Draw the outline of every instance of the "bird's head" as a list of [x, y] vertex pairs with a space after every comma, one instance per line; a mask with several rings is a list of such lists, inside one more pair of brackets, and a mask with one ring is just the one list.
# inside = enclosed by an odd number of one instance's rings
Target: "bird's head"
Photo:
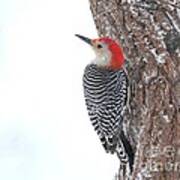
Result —
[[96, 57], [94, 61], [92, 62], [98, 66], [112, 69], [116, 70], [121, 69], [124, 63], [124, 57], [123, 52], [120, 46], [113, 40], [107, 37], [100, 38], [96, 39], [90, 39], [81, 35], [76, 34], [76, 36], [87, 43], [92, 46], [94, 51], [95, 51]]

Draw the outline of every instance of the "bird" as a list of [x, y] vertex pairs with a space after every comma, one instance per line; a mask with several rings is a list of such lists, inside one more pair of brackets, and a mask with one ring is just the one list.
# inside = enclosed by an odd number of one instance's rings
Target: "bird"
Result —
[[79, 34], [74, 34], [79, 38], [91, 46], [95, 53], [95, 59], [88, 64], [85, 68], [83, 76], [83, 85], [85, 101], [90, 120], [104, 148], [107, 153], [116, 154], [120, 160], [121, 164], [126, 165], [128, 164], [131, 173], [133, 169], [134, 157], [134, 153], [132, 147], [123, 130], [123, 121], [124, 111], [126, 108], [128, 97], [128, 86], [129, 86], [127, 74], [123, 67], [125, 62], [125, 59], [123, 51], [120, 45], [114, 40], [108, 37], [104, 37], [93, 39], [88, 38]]

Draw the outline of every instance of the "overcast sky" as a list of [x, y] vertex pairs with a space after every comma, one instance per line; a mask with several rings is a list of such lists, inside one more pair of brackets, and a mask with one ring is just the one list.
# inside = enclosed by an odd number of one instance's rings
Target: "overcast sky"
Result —
[[92, 50], [85, 44], [73, 36], [76, 32], [93, 38], [97, 37], [94, 23], [89, 8], [88, 0], [68, 0], [64, 1], [56, 0], [1, 0], [0, 3], [0, 180], [52, 180], [112, 180], [114, 175], [118, 168], [118, 162], [115, 156], [106, 154], [100, 143], [98, 138], [91, 126], [86, 110], [83, 97], [82, 82], [82, 76], [85, 65], [94, 57]]

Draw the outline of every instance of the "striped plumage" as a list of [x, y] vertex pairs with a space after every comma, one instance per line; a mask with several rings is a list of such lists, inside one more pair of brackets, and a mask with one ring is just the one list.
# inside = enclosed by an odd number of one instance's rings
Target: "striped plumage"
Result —
[[123, 70], [115, 70], [117, 71], [101, 68], [94, 64], [91, 64], [86, 67], [84, 74], [83, 80], [84, 92], [86, 103], [89, 115], [92, 123], [99, 136], [108, 136], [117, 133], [119, 129], [122, 119], [122, 113], [126, 103], [127, 93], [127, 79], [125, 74]]
[[117, 156], [120, 156], [121, 162], [127, 163], [128, 159], [127, 155], [125, 152], [123, 143], [120, 139], [120, 134], [122, 130], [123, 111], [125, 107], [127, 99], [128, 85], [127, 77], [123, 69], [117, 70], [112, 70], [104, 68], [99, 67], [94, 64], [89, 64], [85, 69], [83, 79], [84, 93], [87, 107], [91, 122], [95, 130], [99, 136], [102, 143], [106, 151], [113, 153], [119, 151]]

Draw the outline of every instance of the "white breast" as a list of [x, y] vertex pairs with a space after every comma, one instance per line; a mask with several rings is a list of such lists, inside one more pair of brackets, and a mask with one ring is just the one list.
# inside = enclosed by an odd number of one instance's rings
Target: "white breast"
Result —
[[110, 51], [106, 49], [106, 50], [99, 52], [97, 50], [96, 55], [96, 57], [93, 61], [92, 63], [97, 65], [100, 66], [106, 66], [110, 65], [111, 57], [111, 52]]

